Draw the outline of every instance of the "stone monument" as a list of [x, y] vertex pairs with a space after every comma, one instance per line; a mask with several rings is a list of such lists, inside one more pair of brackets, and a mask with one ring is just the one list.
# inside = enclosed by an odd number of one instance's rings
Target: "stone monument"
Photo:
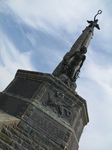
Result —
[[66, 54], [61, 62], [51, 74], [29, 71], [22, 70], [18, 70], [13, 80], [7, 87], [4, 91], [0, 93], [0, 149], [5, 150], [78, 150], [79, 144], [79, 140], [84, 127], [89, 121], [88, 117], [87, 106], [86, 101], [80, 96], [79, 96], [75, 90], [76, 88], [76, 79], [78, 78], [80, 70], [86, 58], [85, 54], [86, 54], [88, 46], [93, 35], [94, 26], [99, 29], [98, 21], [96, 18], [97, 15], [101, 13], [99, 10], [94, 18], [94, 21], [88, 21], [89, 25], [85, 29], [72, 47], [70, 51]]

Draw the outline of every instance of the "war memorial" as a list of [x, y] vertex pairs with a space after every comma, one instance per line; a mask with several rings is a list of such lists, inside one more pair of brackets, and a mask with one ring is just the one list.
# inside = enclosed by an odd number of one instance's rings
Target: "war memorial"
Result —
[[91, 40], [94, 32], [94, 28], [100, 29], [98, 22], [97, 16], [103, 12], [100, 9], [95, 16], [93, 21], [86, 21], [90, 24], [82, 31], [82, 33], [73, 45], [68, 53], [64, 56], [62, 60], [59, 64], [54, 70], [52, 74], [22, 70], [18, 70], [12, 82], [7, 86], [5, 90], [0, 93], [0, 150], [78, 150], [79, 146], [79, 140], [85, 125], [89, 122], [86, 100], [76, 93], [76, 82], [79, 75], [84, 62], [86, 59], [86, 54]]

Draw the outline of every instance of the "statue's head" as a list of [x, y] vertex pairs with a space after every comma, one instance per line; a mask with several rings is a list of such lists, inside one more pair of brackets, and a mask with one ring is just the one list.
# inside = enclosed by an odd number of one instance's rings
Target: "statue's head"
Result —
[[80, 51], [83, 55], [84, 54], [87, 52], [87, 49], [84, 45], [83, 47], [81, 47]]
[[93, 21], [97, 23], [98, 21], [98, 19], [96, 19]]

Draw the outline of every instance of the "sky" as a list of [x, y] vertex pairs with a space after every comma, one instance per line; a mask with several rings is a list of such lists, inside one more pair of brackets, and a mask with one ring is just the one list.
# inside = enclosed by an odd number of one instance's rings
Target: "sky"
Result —
[[112, 33], [111, 29], [112, 23], [112, 0], [44, 0], [0, 0], [0, 91], [3, 91], [6, 87], [13, 79], [17, 70], [20, 69], [49, 73], [52, 73], [55, 68], [62, 59], [63, 57], [70, 49], [87, 25], [87, 20], [93, 20], [94, 17], [98, 10], [102, 10], [102, 14], [98, 16], [99, 22], [98, 22], [101, 30], [94, 29], [94, 35], [88, 48], [88, 51], [86, 55], [86, 59], [81, 70], [80, 76], [77, 80], [77, 93], [87, 101], [87, 104], [89, 116], [89, 123], [85, 127], [82, 134], [79, 144], [79, 150], [112, 150], [112, 82]]

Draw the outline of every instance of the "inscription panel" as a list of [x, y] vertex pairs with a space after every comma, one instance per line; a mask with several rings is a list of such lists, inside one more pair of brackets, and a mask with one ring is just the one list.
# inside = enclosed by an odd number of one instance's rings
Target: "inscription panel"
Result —
[[66, 137], [68, 130], [68, 129], [63, 126], [52, 118], [38, 109], [36, 108], [33, 112], [31, 116], [29, 117], [28, 121], [27, 121], [29, 125], [30, 125], [38, 131], [42, 133], [44, 135], [58, 144], [61, 145], [66, 138]]

